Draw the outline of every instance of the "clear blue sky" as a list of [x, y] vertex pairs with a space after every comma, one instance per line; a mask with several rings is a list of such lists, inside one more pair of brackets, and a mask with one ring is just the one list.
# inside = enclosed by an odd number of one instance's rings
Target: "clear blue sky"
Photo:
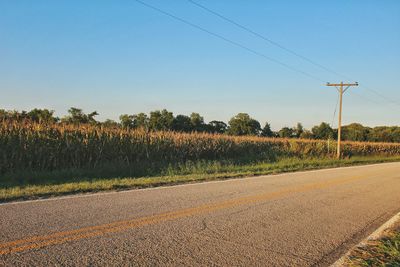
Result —
[[[274, 129], [300, 122], [309, 127], [322, 121], [331, 123], [337, 95], [335, 90], [321, 82], [292, 71], [168, 17], [131, 0], [54, 1], [0, 0], [0, 108], [26, 110], [36, 107], [54, 109], [59, 116], [64, 115], [70, 106], [80, 107], [88, 112], [96, 110], [100, 113], [99, 119], [111, 118], [116, 120], [121, 113], [131, 114], [165, 108], [177, 114], [188, 114], [193, 111], [202, 114], [207, 121], [215, 119], [226, 121], [238, 112], [246, 112], [263, 123], [268, 120]], [[368, 125], [400, 125], [400, 100], [400, 0], [349, 0], [311, 1], [281, 0], [269, 1], [195, 0], [200, 3], [315, 61], [352, 78], [361, 84], [344, 97], [344, 123], [359, 122]], [[295, 57], [208, 13], [185, 0], [142, 0], [148, 3], [273, 58], [318, 77], [324, 81], [339, 82], [343, 78], [322, 70]], [[365, 89], [364, 85], [399, 103], [395, 105]]]

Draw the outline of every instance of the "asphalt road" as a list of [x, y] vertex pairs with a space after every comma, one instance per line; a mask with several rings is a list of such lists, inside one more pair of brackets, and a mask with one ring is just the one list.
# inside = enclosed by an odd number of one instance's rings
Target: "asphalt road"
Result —
[[159, 266], [202, 266], [206, 265], [225, 266], [329, 266], [353, 245], [371, 233], [379, 226], [400, 210], [400, 163], [385, 164], [277, 175], [140, 190], [86, 195], [0, 205], [0, 266]]

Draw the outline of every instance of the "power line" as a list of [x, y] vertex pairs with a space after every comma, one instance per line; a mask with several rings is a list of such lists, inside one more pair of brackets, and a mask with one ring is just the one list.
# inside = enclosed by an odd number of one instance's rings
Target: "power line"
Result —
[[213, 36], [240, 48], [252, 53], [265, 59], [280, 65], [295, 72], [296, 72], [320, 82], [326, 82], [318, 77], [296, 68], [292, 66], [275, 59], [255, 50], [223, 36], [206, 29], [198, 25], [188, 21], [170, 13], [152, 5], [146, 3], [140, 0], [134, 0], [144, 6], [154, 10], [165, 15], [181, 22], [192, 27], [202, 31]]
[[[136, 2], [141, 4], [146, 7], [158, 12], [183, 23], [206, 33], [224, 41], [258, 56], [282, 66], [292, 71], [299, 73], [312, 79], [316, 80], [320, 82], [325, 82], [324, 80], [307, 72], [303, 71], [276, 59], [268, 56], [264, 54], [235, 41], [202, 27], [189, 21], [172, 14], [159, 8], [140, 0], [135, 0]], [[260, 35], [260, 37], [273, 43], [285, 50], [311, 63], [337, 75], [344, 77], [346, 76], [338, 73], [327, 68], [322, 65], [315, 62], [281, 45], [267, 38]], [[365, 97], [358, 94], [356, 94], [360, 97], [370, 102], [380, 105], [380, 104]], [[195, 4], [197, 4], [192, 0], [187, 0]], [[232, 21], [233, 24], [241, 25]], [[375, 90], [374, 93], [379, 94]], [[224, 17], [225, 19], [230, 20], [230, 19]], [[372, 88], [368, 90], [373, 91]], [[246, 29], [251, 30], [243, 26]], [[254, 34], [258, 34], [255, 31]], [[201, 6], [205, 8], [207, 7]], [[218, 15], [222, 17], [222, 15]]]
[[284, 50], [289, 53], [306, 61], [313, 65], [335, 74], [339, 76], [345, 77], [344, 75], [336, 72], [337, 71], [332, 70], [327, 67], [312, 60], [292, 50], [273, 40], [237, 22], [211, 9], [192, 0], [186, 0], [189, 2], [224, 20], [246, 31], [259, 38], [260, 38], [269, 43]]
[[365, 86], [361, 87], [363, 88], [375, 94], [375, 95], [379, 96], [389, 102], [396, 105], [400, 106], [400, 103], [396, 101], [389, 98], [375, 90], [372, 89]]
[[332, 129], [334, 126], [334, 120], [336, 116], [337, 109], [339, 102], [339, 98], [340, 98], [339, 94], [338, 94], [336, 103], [332, 119], [331, 124]]
[[[376, 105], [382, 107], [382, 104], [365, 96], [354, 91], [349, 91], [349, 94], [354, 95], [362, 99], [363, 99], [363, 100]], [[387, 107], [393, 110], [393, 111], [398, 112], [398, 111], [395, 107], [391, 106], [384, 106]]]
[[[255, 36], [283, 50], [309, 63], [335, 75], [340, 76], [348, 80], [355, 80], [343, 74], [337, 72], [319, 63], [318, 63], [311, 59], [296, 52], [273, 40], [235, 21], [197, 2], [193, 0], [187, 0], [187, 1], [200, 8], [228, 22]], [[389, 98], [375, 90], [372, 89], [365, 86], [363, 88], [388, 101], [396, 105], [400, 105], [400, 103]]]
[[381, 103], [379, 103], [374, 100], [372, 100], [368, 98], [363, 95], [360, 94], [353, 91], [350, 91], [350, 94], [353, 94], [364, 100], [377, 105], [381, 105]]

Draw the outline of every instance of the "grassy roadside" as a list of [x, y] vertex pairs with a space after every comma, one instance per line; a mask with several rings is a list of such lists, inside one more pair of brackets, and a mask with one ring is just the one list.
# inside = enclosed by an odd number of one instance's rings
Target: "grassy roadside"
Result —
[[338, 167], [400, 161], [400, 157], [354, 157], [346, 160], [323, 159], [283, 159], [273, 163], [268, 163], [262, 162], [242, 165], [228, 164], [223, 164], [216, 162], [206, 162], [186, 164], [167, 168], [158, 176], [117, 178], [107, 179], [80, 179], [76, 181], [57, 183], [49, 183], [17, 185], [0, 185], [0, 202], [6, 202], [16, 200], [34, 199], [61, 195], [112, 190], [123, 190], [137, 188], [155, 187], [165, 185], [171, 185], [195, 182], [218, 180], [229, 178], [253, 176], [308, 170]]
[[374, 266], [391, 267], [400, 266], [400, 225], [397, 226], [387, 231], [381, 239], [367, 242], [366, 246], [359, 247], [352, 251], [344, 265], [346, 266], [353, 267]]

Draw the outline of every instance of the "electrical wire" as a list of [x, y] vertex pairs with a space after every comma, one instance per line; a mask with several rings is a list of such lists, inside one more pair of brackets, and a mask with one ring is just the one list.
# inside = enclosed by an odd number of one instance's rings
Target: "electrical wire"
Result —
[[[214, 10], [211, 9], [193, 0], [186, 0], [196, 6], [232, 24], [253, 35], [293, 55], [309, 63], [326, 71], [349, 80], [355, 80], [350, 77], [333, 70], [319, 63], [318, 63], [311, 59], [298, 53], [271, 39], [231, 19]], [[375, 90], [364, 86], [361, 87], [369, 91], [391, 103], [400, 106], [400, 103], [389, 98]]]
[[348, 92], [350, 92], [350, 94], [353, 94], [359, 97], [360, 98], [364, 99], [364, 100], [377, 105], [382, 105], [376, 101], [370, 99], [366, 97], [365, 96], [358, 93], [353, 90]]
[[399, 106], [400, 106], [400, 102], [393, 100], [388, 97], [387, 97], [384, 95], [375, 90], [365, 86], [360, 87], [363, 88], [375, 94], [375, 95], [379, 96], [392, 104]]
[[265, 41], [277, 47], [282, 49], [287, 52], [295, 56], [304, 60], [313, 65], [323, 69], [328, 72], [344, 77], [344, 75], [337, 72], [325, 66], [314, 61], [309, 58], [302, 55], [292, 50], [273, 40], [247, 27], [213, 10], [192, 0], [186, 0], [189, 2], [210, 13], [236, 26]]
[[331, 124], [332, 129], [334, 126], [334, 122], [336, 115], [338, 105], [340, 96], [338, 93], [338, 95], [334, 111]]
[[165, 15], [183, 23], [206, 33], [240, 48], [252, 53], [265, 59], [269, 61], [273, 62], [293, 71], [299, 73], [312, 79], [316, 80], [320, 82], [327, 82], [322, 79], [309, 73], [298, 69], [292, 66], [282, 62], [274, 58], [268, 56], [251, 48], [248, 47], [221, 35], [213, 32], [200, 26], [189, 21], [181, 18], [168, 12], [140, 0], [134, 0], [144, 6], [154, 10]]
[[[287, 64], [276, 59], [268, 56], [258, 51], [248, 47], [242, 44], [232, 40], [217, 33], [211, 31], [207, 29], [189, 21], [170, 13], [157, 7], [140, 0], [133, 0], [146, 7], [176, 20], [199, 30], [215, 37], [258, 56], [282, 66], [290, 70], [301, 74], [315, 80], [326, 83], [326, 81], [316, 76]], [[310, 63], [323, 69], [327, 71], [335, 74], [339, 76], [346, 77], [345, 75], [338, 73], [299, 54], [262, 35], [257, 33], [242, 25], [214, 11], [203, 6], [192, 0], [186, 0], [234, 24], [241, 28], [246, 30], [272, 44], [281, 48], [288, 52], [301, 58]], [[359, 94], [355, 93], [358, 96], [366, 101], [380, 105], [379, 103]], [[364, 86], [362, 87], [373, 92], [383, 97], [385, 97], [374, 90], [373, 90]], [[393, 101], [390, 102], [398, 104]], [[351, 80], [348, 76], [349, 80]]]

